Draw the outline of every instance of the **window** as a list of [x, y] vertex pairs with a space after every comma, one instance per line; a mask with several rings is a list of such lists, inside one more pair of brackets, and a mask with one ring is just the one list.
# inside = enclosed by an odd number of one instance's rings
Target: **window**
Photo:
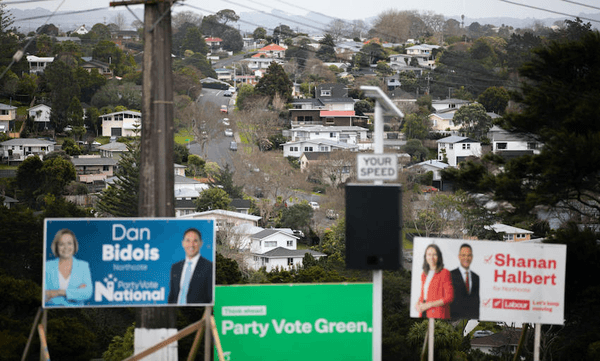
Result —
[[311, 152], [313, 151], [313, 147], [305, 147], [304, 150], [306, 152]]
[[330, 138], [335, 138], [335, 133], [331, 132], [330, 133]]
[[470, 145], [472, 144], [468, 143], [465, 143], [467, 144], [462, 144], [462, 148], [463, 150], [467, 150], [471, 148]]
[[288, 266], [293, 266], [294, 262], [293, 263], [293, 258], [288, 258]]
[[532, 150], [534, 150], [538, 148], [536, 142], [530, 142], [532, 143], [527, 143], [527, 149]]
[[497, 150], [503, 150], [507, 149], [507, 143], [497, 143]]
[[313, 118], [312, 116], [305, 116], [305, 121], [308, 122], [312, 122]]
[[287, 241], [287, 246], [289, 247], [293, 247], [293, 241]]
[[320, 146], [319, 149], [319, 151], [323, 152], [327, 152], [329, 151], [329, 147], [327, 146]]
[[321, 90], [321, 96], [331, 96], [331, 90]]
[[343, 166], [342, 169], [342, 174], [349, 174], [350, 172], [350, 167], [348, 166]]
[[264, 244], [265, 247], [277, 247], [277, 241], [265, 241]]
[[453, 144], [449, 144], [449, 149], [453, 150], [451, 149], [453, 149]]
[[103, 167], [103, 171], [107, 172], [108, 170], [109, 172], [109, 166], [108, 165], [104, 165]]
[[298, 122], [303, 122], [304, 120], [304, 116], [298, 116], [297, 119]]

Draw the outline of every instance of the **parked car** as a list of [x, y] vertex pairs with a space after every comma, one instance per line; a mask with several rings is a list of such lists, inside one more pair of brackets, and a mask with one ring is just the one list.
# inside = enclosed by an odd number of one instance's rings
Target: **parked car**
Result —
[[474, 338], [483, 337], [493, 335], [493, 332], [489, 330], [477, 330], [479, 331], [475, 331], [473, 335]]
[[293, 230], [294, 237], [295, 236], [302, 238], [304, 237], [304, 233], [300, 230]]
[[332, 209], [328, 209], [326, 212], [326, 217], [329, 219], [336, 219], [340, 216], [339, 215], [336, 211]]
[[229, 118], [223, 118], [222, 121], [223, 125], [227, 126], [231, 125], [230, 124]]
[[237, 151], [238, 147], [237, 148], [237, 143], [235, 141], [231, 141], [233, 142], [230, 142], [230, 150], [235, 151]]
[[318, 203], [314, 201], [310, 201], [312, 202], [309, 202], [309, 204], [313, 209], [314, 210], [320, 209], [320, 207]]
[[226, 128], [224, 132], [225, 136], [232, 137], [233, 137], [233, 133], [232, 129], [228, 128], [227, 130]]
[[228, 90], [226, 90], [225, 92], [224, 90], [223, 96], [227, 97], [231, 97], [232, 96], [232, 92]]
[[227, 105], [221, 105], [220, 111], [223, 113], [226, 113], [227, 115], [228, 111]]

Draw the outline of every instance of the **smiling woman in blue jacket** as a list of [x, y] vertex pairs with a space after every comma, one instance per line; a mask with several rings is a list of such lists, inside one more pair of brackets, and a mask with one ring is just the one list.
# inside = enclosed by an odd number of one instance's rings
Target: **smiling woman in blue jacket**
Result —
[[78, 242], [73, 232], [68, 229], [61, 229], [55, 236], [51, 245], [52, 253], [59, 258], [47, 262], [46, 267], [45, 290], [45, 306], [72, 306], [83, 305], [85, 301], [91, 298], [93, 292], [89, 265], [86, 261], [79, 260], [74, 257], [78, 250]]

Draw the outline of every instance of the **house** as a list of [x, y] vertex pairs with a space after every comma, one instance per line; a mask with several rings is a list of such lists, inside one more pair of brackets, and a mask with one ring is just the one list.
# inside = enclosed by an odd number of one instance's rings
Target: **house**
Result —
[[112, 142], [99, 146], [98, 149], [102, 157], [113, 158], [119, 160], [124, 152], [128, 152], [127, 145], [121, 142]]
[[212, 51], [217, 51], [221, 50], [222, 39], [217, 37], [208, 37], [204, 39], [207, 45], [211, 50]]
[[470, 101], [460, 99], [448, 98], [441, 100], [432, 100], [432, 107], [438, 112], [450, 110], [458, 110], [460, 107], [472, 104], [472, 102]]
[[357, 145], [362, 141], [368, 140], [368, 129], [356, 126], [328, 126], [318, 125], [316, 126], [297, 127], [290, 130], [291, 136], [291, 141], [299, 141], [321, 139], [325, 139], [348, 144]]
[[431, 126], [431, 131], [437, 133], [447, 134], [451, 134], [456, 135], [462, 126], [454, 124], [453, 120], [456, 109], [452, 110], [448, 110], [443, 112], [433, 113], [429, 115], [429, 118]]
[[9, 162], [13, 161], [22, 162], [27, 156], [34, 155], [38, 155], [42, 159], [47, 154], [55, 150], [55, 142], [41, 139], [29, 138], [15, 138], [0, 143], [0, 154], [3, 160], [7, 160]]
[[540, 153], [541, 144], [534, 137], [525, 135], [512, 133], [503, 129], [495, 124], [488, 132], [488, 138], [490, 139], [492, 147], [492, 152], [501, 156], [506, 159], [509, 159], [528, 154], [531, 155]]
[[202, 212], [198, 212], [178, 217], [185, 219], [214, 219], [216, 222], [216, 231], [226, 230], [243, 225], [255, 227], [258, 227], [258, 222], [262, 217], [224, 210], [218, 209], [216, 210], [211, 210]]
[[299, 250], [291, 250], [283, 247], [279, 247], [262, 254], [253, 254], [254, 265], [254, 269], [258, 269], [264, 266], [267, 273], [275, 269], [285, 270], [283, 269], [291, 269], [295, 267], [302, 267], [303, 263], [303, 259], [307, 254], [311, 254], [316, 260], [326, 256], [326, 254], [312, 250], [305, 249]]
[[290, 157], [288, 156], [299, 158], [303, 153], [318, 152], [330, 152], [336, 150], [349, 150], [356, 151], [359, 149], [359, 145], [350, 144], [328, 139], [307, 139], [305, 140], [301, 140], [294, 142], [289, 142], [282, 144], [284, 157]]
[[276, 44], [272, 43], [258, 50], [258, 53], [253, 56], [254, 57], [257, 55], [266, 57], [267, 58], [272, 58], [281, 59], [285, 58], [285, 54], [286, 48]]
[[464, 161], [469, 157], [481, 157], [482, 153], [481, 143], [467, 137], [453, 136], [448, 137], [437, 140], [438, 148], [438, 160], [443, 162], [445, 157], [446, 158], [450, 166], [456, 167], [459, 163]]
[[497, 223], [490, 226], [485, 226], [486, 229], [490, 229], [498, 233], [503, 233], [503, 240], [507, 242], [514, 242], [531, 241], [531, 236], [534, 232], [528, 230], [522, 229], [516, 227], [510, 226], [503, 224]]
[[187, 166], [174, 163], [174, 171], [175, 175], [184, 176], [185, 178], [185, 171], [187, 168]]
[[231, 200], [230, 206], [234, 208], [236, 212], [238, 212], [244, 214], [249, 214], [250, 209], [252, 205], [251, 201], [247, 199], [242, 199], [236, 198]]
[[433, 172], [433, 179], [432, 186], [439, 189], [443, 189], [442, 179], [441, 175], [441, 171], [450, 165], [437, 160], [427, 160], [408, 167], [408, 169], [418, 174], [425, 174], [428, 172]]
[[175, 190], [174, 194], [175, 200], [175, 216], [180, 217], [191, 214], [196, 213], [197, 206], [195, 202], [199, 195], [198, 191], [191, 189], [184, 188]]
[[314, 178], [334, 186], [345, 183], [351, 178], [355, 177], [356, 163], [356, 154], [354, 153], [339, 151], [333, 152], [310, 152], [302, 153], [299, 159], [301, 172], [309, 172], [312, 174], [309, 179]]
[[2, 199], [2, 203], [6, 208], [10, 209], [12, 205], [13, 205], [19, 202], [19, 201], [11, 197], [5, 195], [1, 195], [0, 193], [0, 199]]
[[115, 136], [119, 137], [124, 136], [135, 136], [136, 129], [141, 129], [141, 112], [126, 110], [107, 114], [100, 116], [102, 123], [102, 136]]
[[433, 54], [435, 49], [441, 48], [437, 45], [422, 44], [416, 45], [406, 48], [407, 55], [409, 55], [413, 58], [416, 58], [420, 66], [432, 68], [436, 67], [435, 66], [435, 58]]
[[99, 73], [107, 78], [113, 78], [113, 72], [110, 68], [110, 64], [97, 60], [89, 60], [82, 64], [81, 63], [81, 67], [91, 73], [92, 69], [97, 69]]
[[10, 123], [11, 122], [7, 121], [0, 120], [0, 133], [8, 133], [10, 129]]
[[17, 116], [17, 107], [10, 105], [0, 103], [0, 121], [6, 121], [10, 122], [15, 120]]
[[297, 250], [297, 237], [288, 231], [280, 229], [266, 229], [254, 234], [250, 237], [251, 243], [250, 250], [254, 259], [247, 264], [252, 268], [257, 270], [265, 266], [267, 273], [278, 267], [280, 269], [288, 269], [302, 266], [302, 260], [307, 252], [314, 256], [316, 260], [327, 255], [322, 253], [310, 250]]
[[283, 64], [283, 61], [278, 59], [270, 58], [248, 58], [241, 60], [241, 61], [246, 63], [249, 69], [254, 70], [263, 70], [268, 68], [272, 62], [275, 62], [279, 64]]
[[364, 45], [362, 42], [351, 41], [347, 41], [336, 44], [335, 48], [336, 54], [336, 58], [346, 61], [351, 61], [356, 53], [359, 53]]
[[186, 190], [191, 191], [196, 193], [187, 192], [187, 194], [195, 194], [196, 199], [200, 194], [203, 191], [210, 188], [210, 186], [195, 179], [182, 176], [176, 174], [174, 177], [174, 190], [177, 198], [178, 191]]
[[39, 104], [35, 106], [28, 109], [27, 110], [29, 118], [34, 121], [34, 127], [38, 130], [45, 130], [50, 128], [50, 119], [51, 107], [44, 104]]
[[216, 68], [218, 69], [214, 69], [217, 75], [217, 79], [221, 81], [229, 81], [233, 80], [234, 75], [234, 71], [232, 69], [222, 68]]
[[486, 354], [493, 355], [497, 355], [507, 351], [507, 354], [514, 354], [518, 346], [522, 331], [521, 329], [515, 329], [513, 330], [504, 330], [488, 336], [472, 338], [471, 341], [471, 348], [479, 350]]
[[97, 181], [106, 181], [106, 179], [113, 176], [117, 164], [117, 160], [110, 158], [105, 158], [98, 155], [83, 155], [70, 159], [75, 168], [77, 176], [79, 182], [84, 183], [93, 183]]
[[80, 26], [72, 32], [80, 35], [84, 35], [88, 33], [89, 32], [86, 28], [84, 23], [83, 25]]
[[44, 71], [48, 64], [52, 63], [54, 59], [54, 57], [39, 57], [31, 55], [28, 55], [26, 58], [29, 65], [29, 69], [30, 74], [36, 74], [44, 72]]

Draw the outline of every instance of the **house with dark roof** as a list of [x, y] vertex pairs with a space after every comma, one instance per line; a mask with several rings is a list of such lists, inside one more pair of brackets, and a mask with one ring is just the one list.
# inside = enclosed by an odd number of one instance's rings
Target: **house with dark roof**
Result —
[[513, 330], [504, 330], [488, 336], [478, 337], [471, 339], [471, 348], [479, 350], [485, 354], [496, 355], [506, 352], [513, 355], [518, 345], [522, 331], [521, 329], [515, 329]]
[[92, 155], [90, 156], [80, 156], [72, 158], [71, 161], [75, 168], [77, 176], [79, 182], [84, 183], [93, 183], [99, 181], [103, 182], [108, 178], [113, 176], [118, 161], [113, 158], [105, 158], [98, 155]]
[[91, 73], [93, 69], [96, 69], [99, 73], [107, 78], [113, 78], [113, 72], [110, 68], [110, 64], [97, 60], [90, 60], [80, 65], [81, 67]]

